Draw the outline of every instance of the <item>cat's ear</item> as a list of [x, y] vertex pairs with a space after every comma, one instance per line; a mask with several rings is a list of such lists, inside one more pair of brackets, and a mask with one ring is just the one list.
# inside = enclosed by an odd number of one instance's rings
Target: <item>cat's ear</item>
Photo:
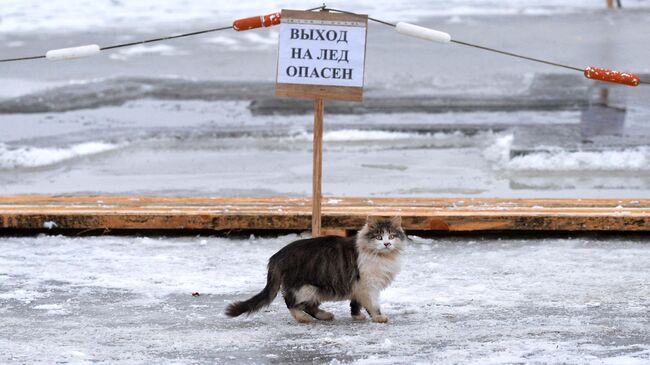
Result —
[[401, 227], [402, 221], [402, 220], [401, 216], [395, 216], [390, 218], [391, 224], [396, 227]]
[[375, 216], [368, 216], [366, 222], [366, 223], [368, 226], [372, 226], [376, 225], [380, 218]]

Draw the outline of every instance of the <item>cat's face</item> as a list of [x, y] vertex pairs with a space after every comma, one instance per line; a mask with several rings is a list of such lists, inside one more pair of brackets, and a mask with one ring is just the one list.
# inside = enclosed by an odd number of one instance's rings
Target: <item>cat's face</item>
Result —
[[368, 217], [367, 223], [359, 232], [358, 241], [360, 248], [374, 253], [383, 254], [403, 250], [407, 238], [401, 226], [401, 217], [394, 217], [389, 219], [373, 217]]

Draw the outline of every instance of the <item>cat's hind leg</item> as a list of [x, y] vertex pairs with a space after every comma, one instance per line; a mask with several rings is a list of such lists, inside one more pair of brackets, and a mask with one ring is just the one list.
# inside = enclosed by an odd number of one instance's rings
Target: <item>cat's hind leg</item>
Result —
[[356, 299], [352, 299], [350, 303], [351, 315], [354, 320], [365, 320], [366, 316], [362, 313], [361, 312], [361, 305]]
[[297, 322], [302, 323], [310, 323], [312, 322], [312, 318], [306, 313], [302, 310], [298, 308], [290, 308], [289, 310], [292, 316]]
[[308, 314], [303, 311], [304, 306], [300, 306], [297, 302], [295, 293], [291, 290], [283, 290], [283, 296], [288, 309], [289, 309], [290, 313], [295, 320], [300, 323], [308, 323], [312, 322], [312, 318]]
[[313, 302], [311, 303], [304, 303], [304, 311], [313, 317], [317, 319], [322, 320], [329, 321], [334, 319], [334, 315], [331, 313], [323, 310], [319, 308], [319, 303]]
[[311, 285], [303, 285], [295, 294], [296, 300], [299, 304], [295, 305], [313, 317], [320, 320], [331, 320], [335, 317], [333, 314], [322, 310], [319, 308], [321, 297], [318, 287]]

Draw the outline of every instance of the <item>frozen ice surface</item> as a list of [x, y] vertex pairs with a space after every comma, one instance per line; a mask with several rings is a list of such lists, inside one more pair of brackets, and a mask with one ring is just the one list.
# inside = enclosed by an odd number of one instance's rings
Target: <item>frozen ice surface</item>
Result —
[[[0, 194], [106, 194], [264, 196], [276, 195], [307, 196], [311, 193], [312, 116], [254, 116], [243, 101], [146, 100], [130, 101], [123, 105], [56, 113], [10, 114], [0, 116], [7, 126], [0, 135]], [[637, 198], [650, 194], [650, 150], [645, 146], [587, 152], [571, 151], [558, 148], [522, 156], [511, 157], [515, 128], [530, 128], [536, 125], [577, 125], [581, 117], [579, 111], [513, 111], [509, 112], [454, 113], [339, 114], [327, 115], [324, 136], [323, 192], [327, 196], [448, 196], [499, 197], [594, 197]], [[630, 120], [640, 123], [650, 115], [630, 113]], [[650, 132], [635, 127], [636, 134]], [[543, 139], [541, 143], [550, 144], [554, 141]]]
[[0, 264], [0, 363], [29, 363], [179, 363], [261, 364], [272, 363], [393, 364], [397, 363], [480, 364], [647, 364], [650, 360], [650, 268], [650, 249], [646, 241], [630, 239], [544, 239], [510, 240], [453, 238], [441, 239], [414, 238], [404, 255], [403, 269], [392, 286], [382, 294], [383, 310], [390, 318], [388, 325], [351, 321], [346, 302], [327, 303], [323, 306], [337, 316], [333, 322], [299, 325], [292, 321], [280, 297], [267, 309], [251, 316], [232, 319], [223, 315], [224, 308], [230, 301], [249, 297], [264, 286], [266, 261], [276, 250], [299, 236], [291, 235], [272, 238], [227, 239], [211, 237], [173, 238], [100, 237], [78, 238], [43, 236], [31, 238], [1, 238]]

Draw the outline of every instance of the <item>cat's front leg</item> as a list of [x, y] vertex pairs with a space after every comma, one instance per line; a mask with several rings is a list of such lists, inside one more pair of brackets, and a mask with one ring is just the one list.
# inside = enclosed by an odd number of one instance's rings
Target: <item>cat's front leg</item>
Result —
[[372, 321], [378, 323], [387, 323], [388, 321], [388, 317], [384, 315], [378, 310], [378, 314], [376, 315], [372, 315]]
[[362, 313], [361, 312], [361, 304], [357, 300], [353, 298], [350, 303], [351, 313], [352, 318], [359, 321], [367, 319], [366, 318], [366, 316]]
[[372, 321], [378, 323], [384, 323], [388, 322], [388, 317], [382, 314], [380, 309], [379, 302], [379, 293], [371, 290], [366, 290], [361, 293], [357, 298], [358, 302], [364, 307], [371, 317]]

